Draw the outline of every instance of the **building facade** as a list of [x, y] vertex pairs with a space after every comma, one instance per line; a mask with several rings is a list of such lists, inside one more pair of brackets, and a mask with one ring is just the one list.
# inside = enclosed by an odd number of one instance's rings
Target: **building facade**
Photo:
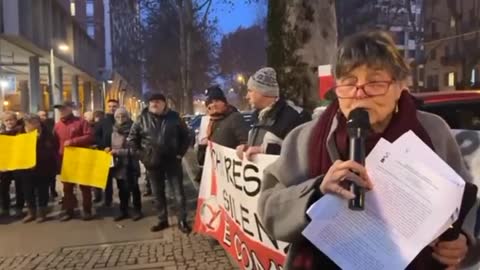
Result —
[[479, 72], [480, 64], [480, 3], [475, 0], [449, 1], [443, 1], [425, 0], [425, 67], [426, 85], [428, 90], [447, 90], [480, 89], [480, 84]]
[[126, 106], [135, 114], [139, 109], [139, 97], [141, 96], [142, 82], [142, 59], [141, 34], [138, 3], [138, 0], [62, 0], [64, 6], [69, 8], [71, 16], [75, 18], [82, 26], [91, 38], [95, 40], [96, 45], [102, 50], [99, 55], [98, 68], [98, 78], [103, 82], [104, 96], [104, 100], [113, 99], [118, 99], [122, 105]]
[[[347, 36], [356, 33], [367, 30], [376, 29], [381, 29], [389, 31], [393, 36], [399, 50], [410, 63], [417, 62], [419, 67], [416, 73], [423, 73], [423, 66], [418, 63], [423, 56], [423, 48], [422, 44], [423, 38], [423, 0], [406, 1], [400, 0], [336, 0], [337, 16], [337, 24], [339, 39], [340, 41]], [[421, 89], [424, 85], [422, 74], [416, 74], [412, 77], [418, 78], [418, 85]]]
[[1, 110], [9, 110], [27, 112], [35, 112], [40, 109], [47, 110], [53, 110], [52, 105], [65, 99], [69, 99], [82, 104], [87, 108], [93, 108], [95, 101], [101, 99], [101, 92], [98, 87], [97, 70], [98, 48], [95, 43], [77, 21], [73, 20], [62, 2], [58, 0], [0, 0], [0, 79], [1, 83], [0, 102]]

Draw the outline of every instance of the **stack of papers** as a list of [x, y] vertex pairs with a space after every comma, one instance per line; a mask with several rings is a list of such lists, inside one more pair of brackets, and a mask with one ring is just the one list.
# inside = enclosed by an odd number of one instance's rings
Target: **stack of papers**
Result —
[[465, 185], [464, 180], [445, 162], [412, 132], [408, 132], [392, 144], [382, 138], [366, 159], [366, 168], [375, 188], [365, 194], [365, 211], [352, 211], [345, 200], [330, 194], [325, 195], [308, 209], [307, 213], [312, 220], [302, 234], [342, 269], [347, 270], [405, 269], [421, 250], [435, 240], [455, 222], [458, 217]]

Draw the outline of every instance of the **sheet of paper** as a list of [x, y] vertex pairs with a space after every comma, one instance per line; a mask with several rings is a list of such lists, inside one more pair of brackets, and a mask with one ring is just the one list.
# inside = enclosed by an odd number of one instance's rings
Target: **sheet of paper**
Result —
[[366, 163], [367, 170], [374, 183], [374, 190], [366, 194], [366, 210], [357, 212], [349, 210], [346, 201], [333, 196], [325, 196], [313, 205], [307, 212], [312, 220], [302, 234], [343, 269], [404, 269], [416, 257], [418, 253], [434, 239], [435, 235], [447, 221], [457, 206], [457, 199], [448, 197], [458, 186], [435, 172], [436, 170], [420, 162], [413, 162], [404, 154], [399, 153], [397, 147], [382, 139], [367, 158]]
[[[410, 159], [419, 162], [427, 163], [432, 167], [436, 168], [436, 172], [456, 184], [463, 188], [452, 190], [450, 196], [456, 198], [458, 205], [460, 206], [464, 191], [465, 183], [463, 179], [442, 159], [413, 132], [409, 131], [402, 136], [393, 143], [392, 146], [399, 151], [406, 154]], [[447, 221], [437, 233], [437, 238], [451, 226], [458, 218], [460, 208], [453, 212], [451, 219]]]

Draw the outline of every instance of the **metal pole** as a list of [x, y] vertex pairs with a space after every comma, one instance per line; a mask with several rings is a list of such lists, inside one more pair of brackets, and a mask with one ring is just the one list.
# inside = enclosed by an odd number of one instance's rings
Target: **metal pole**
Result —
[[[50, 50], [50, 72], [51, 84], [50, 82], [51, 90], [50, 88], [52, 97], [51, 99], [53, 102], [52, 107], [57, 104], [59, 103], [59, 97], [58, 97], [56, 88], [55, 84], [56, 80], [55, 63], [54, 51], [53, 46]], [[54, 117], [56, 123], [60, 120], [60, 115], [58, 110], [53, 108], [54, 112]]]

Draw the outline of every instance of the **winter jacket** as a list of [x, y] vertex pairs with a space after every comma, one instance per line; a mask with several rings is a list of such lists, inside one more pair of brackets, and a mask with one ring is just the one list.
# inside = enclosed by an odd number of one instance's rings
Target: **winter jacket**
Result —
[[127, 143], [127, 139], [131, 127], [133, 123], [130, 121], [119, 127], [115, 126], [113, 128], [113, 132], [111, 136], [111, 149], [117, 151], [117, 154], [114, 155], [114, 166], [112, 170], [112, 176], [117, 179], [122, 179], [124, 180], [130, 177], [134, 177], [136, 178], [140, 177], [140, 167], [138, 159], [134, 154], [132, 150]]
[[210, 138], [210, 141], [223, 146], [234, 149], [238, 146], [247, 143], [249, 127], [242, 115], [237, 109], [232, 106], [231, 105], [228, 111], [223, 115], [221, 119], [215, 120], [211, 128], [212, 129]]
[[87, 147], [93, 144], [94, 140], [93, 132], [88, 122], [81, 118], [77, 117], [72, 114], [66, 117], [61, 119], [56, 124], [54, 128], [54, 132], [59, 144], [58, 151], [61, 158], [63, 156], [64, 148], [64, 144], [67, 140], [71, 140], [71, 146], [78, 147]]
[[284, 99], [280, 98], [272, 107], [266, 108], [263, 112], [257, 111], [254, 114], [255, 122], [253, 127], [249, 134], [248, 146], [262, 146], [263, 153], [276, 155], [280, 154], [281, 147], [283, 140], [292, 129], [312, 119], [311, 116], [303, 110], [299, 109], [288, 103]]
[[47, 119], [43, 121], [42, 122], [43, 125], [45, 129], [48, 133], [52, 134], [54, 133], [54, 129], [55, 123], [53, 119], [47, 118], [49, 119]]
[[180, 117], [178, 113], [167, 108], [165, 112], [161, 115], [156, 115], [149, 112], [147, 107], [142, 112], [132, 127], [129, 135], [127, 141], [134, 152], [140, 159], [147, 169], [152, 169], [161, 166], [163, 161], [170, 161], [178, 156], [183, 157], [189, 148], [189, 132], [184, 122]]
[[37, 141], [36, 152], [36, 165], [34, 169], [33, 168], [34, 175], [44, 178], [50, 178], [55, 176], [57, 172], [58, 168], [58, 142], [55, 138], [53, 134], [49, 132], [48, 128], [42, 124], [42, 130], [38, 137]]
[[[292, 259], [297, 257], [303, 247], [302, 238], [302, 232], [309, 222], [306, 212], [309, 206], [318, 199], [319, 184], [323, 177], [321, 176], [309, 179], [309, 141], [318, 120], [314, 120], [295, 129], [286, 137], [280, 157], [273, 163], [265, 169], [258, 207], [259, 216], [267, 232], [277, 240], [291, 243], [284, 269], [296, 269], [291, 266]], [[418, 111], [417, 116], [419, 121], [430, 137], [436, 153], [467, 182], [471, 182], [472, 178], [466, 168], [462, 156], [447, 124], [440, 118], [431, 114]], [[473, 232], [478, 204], [470, 212], [463, 225], [463, 232], [469, 236], [470, 247], [465, 263], [479, 262], [480, 247], [477, 241], [473, 236]], [[331, 160], [339, 160], [340, 158], [332, 131], [325, 146], [328, 150]], [[330, 129], [335, 130], [338, 124], [336, 117]]]
[[104, 118], [99, 122], [95, 125], [95, 143], [99, 149], [104, 149], [108, 147], [111, 147], [111, 142], [113, 130], [113, 127], [115, 123], [114, 115], [112, 114], [106, 114]]

